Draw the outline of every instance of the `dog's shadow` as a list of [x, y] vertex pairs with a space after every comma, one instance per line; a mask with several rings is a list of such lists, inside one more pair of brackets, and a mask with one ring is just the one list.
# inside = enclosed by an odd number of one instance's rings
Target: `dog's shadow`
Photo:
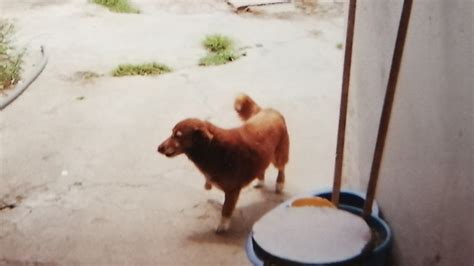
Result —
[[[266, 213], [285, 201], [290, 198], [286, 193], [277, 194], [272, 190], [262, 188], [255, 192], [250, 192], [260, 194], [257, 198], [259, 199], [248, 205], [237, 207], [234, 212], [232, 217], [230, 230], [225, 233], [217, 235], [212, 228], [205, 231], [195, 232], [191, 234], [186, 238], [190, 241], [200, 243], [219, 244], [243, 246], [251, 231], [253, 224]], [[218, 212], [220, 217], [220, 212], [222, 204], [211, 200], [207, 203], [213, 206], [214, 211]], [[217, 226], [217, 219], [214, 221]]]

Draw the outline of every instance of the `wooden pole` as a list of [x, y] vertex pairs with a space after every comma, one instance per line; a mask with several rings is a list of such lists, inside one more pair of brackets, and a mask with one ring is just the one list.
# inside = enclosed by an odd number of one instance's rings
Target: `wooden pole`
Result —
[[349, 89], [352, 54], [353, 41], [356, 7], [356, 0], [350, 0], [348, 14], [344, 61], [343, 76], [342, 83], [341, 96], [339, 118], [339, 122], [337, 140], [336, 154], [333, 185], [332, 202], [335, 206], [338, 206], [340, 194], [344, 153], [345, 135], [347, 112]]
[[363, 213], [364, 218], [368, 218], [371, 214], [372, 207], [375, 195], [383, 154], [387, 134], [390, 120], [394, 97], [396, 90], [400, 67], [402, 59], [407, 32], [409, 23], [413, 0], [405, 0], [402, 9], [399, 27], [395, 45], [386, 93], [381, 115], [375, 148], [374, 152], [366, 198]]

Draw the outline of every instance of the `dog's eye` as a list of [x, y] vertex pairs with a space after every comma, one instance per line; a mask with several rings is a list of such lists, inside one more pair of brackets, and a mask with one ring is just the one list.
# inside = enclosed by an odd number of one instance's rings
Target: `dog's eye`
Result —
[[182, 136], [182, 132], [178, 130], [178, 132], [177, 130], [174, 134], [174, 137], [179, 138]]

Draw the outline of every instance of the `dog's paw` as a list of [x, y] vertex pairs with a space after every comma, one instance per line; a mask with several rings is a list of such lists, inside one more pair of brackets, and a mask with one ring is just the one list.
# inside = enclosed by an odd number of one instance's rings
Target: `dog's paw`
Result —
[[277, 181], [275, 191], [277, 194], [281, 194], [283, 191], [284, 187], [284, 183], [278, 182]]
[[211, 190], [212, 188], [212, 184], [207, 182], [206, 182], [204, 186], [205, 190]]
[[216, 229], [215, 233], [218, 234], [223, 234], [227, 232], [230, 226], [230, 218], [221, 217], [221, 220], [217, 228]]
[[265, 183], [264, 180], [258, 180], [258, 183], [253, 187], [258, 189], [260, 188], [263, 188]]

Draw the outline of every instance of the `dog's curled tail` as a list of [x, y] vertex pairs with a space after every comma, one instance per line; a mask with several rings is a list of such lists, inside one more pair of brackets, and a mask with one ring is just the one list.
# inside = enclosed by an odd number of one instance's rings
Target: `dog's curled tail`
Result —
[[254, 102], [252, 98], [245, 94], [239, 94], [236, 98], [234, 104], [234, 108], [240, 117], [243, 121], [246, 121], [259, 112], [260, 112], [261, 108], [258, 104]]

